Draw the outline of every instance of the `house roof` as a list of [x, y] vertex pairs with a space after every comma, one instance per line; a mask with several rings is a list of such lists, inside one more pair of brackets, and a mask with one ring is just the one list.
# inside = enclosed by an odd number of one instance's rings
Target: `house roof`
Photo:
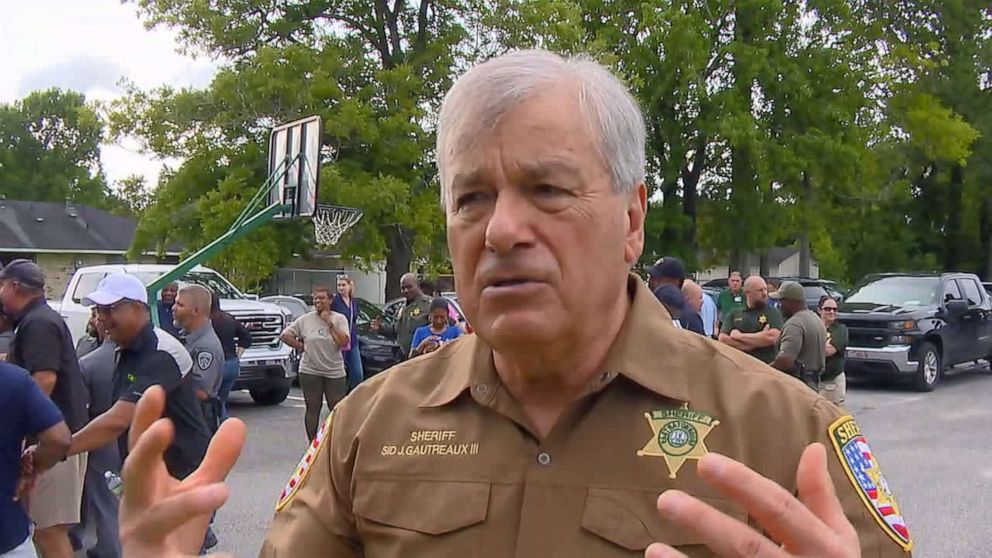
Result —
[[[137, 221], [132, 218], [118, 215], [86, 205], [51, 202], [0, 200], [0, 251], [41, 253], [50, 252], [123, 254], [129, 249], [137, 227]], [[170, 246], [169, 254], [179, 253]]]

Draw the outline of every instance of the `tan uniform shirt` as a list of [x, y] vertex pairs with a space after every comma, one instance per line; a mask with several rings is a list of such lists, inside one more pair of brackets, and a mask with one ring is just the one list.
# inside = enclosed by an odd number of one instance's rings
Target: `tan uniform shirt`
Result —
[[[708, 448], [739, 460], [794, 492], [798, 457], [809, 443], [820, 440], [828, 446], [831, 473], [847, 514], [860, 533], [863, 558], [906, 555], [884, 528], [874, 501], [898, 511], [877, 467], [858, 466], [850, 478], [831, 442], [832, 424], [842, 452], [855, 448], [864, 457], [855, 423], [841, 419], [844, 413], [795, 380], [735, 350], [673, 326], [670, 318], [646, 287], [632, 277], [629, 289], [633, 303], [621, 332], [600, 372], [589, 383], [586, 394], [542, 442], [495, 372], [491, 349], [477, 336], [464, 337], [427, 356], [407, 362], [361, 385], [335, 409], [283, 492], [261, 553], [265, 557], [325, 556], [332, 557], [622, 557], [640, 556], [652, 541], [668, 542], [691, 556], [712, 556], [694, 535], [659, 518], [655, 505], [659, 492], [678, 487], [744, 521], [745, 513], [696, 475], [696, 459]], [[879, 486], [872, 501], [851, 482], [858, 475], [874, 479]], [[902, 527], [900, 516], [890, 520]]]

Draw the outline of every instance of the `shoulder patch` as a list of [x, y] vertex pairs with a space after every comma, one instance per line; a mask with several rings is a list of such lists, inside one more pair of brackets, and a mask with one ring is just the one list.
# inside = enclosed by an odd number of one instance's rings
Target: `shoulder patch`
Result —
[[329, 436], [333, 415], [333, 410], [318, 429], [315, 437], [308, 447], [306, 452], [289, 480], [282, 491], [276, 504], [275, 511], [279, 512], [290, 503], [306, 480], [317, 456]]
[[847, 415], [838, 419], [828, 427], [828, 433], [834, 449], [844, 470], [859, 496], [885, 534], [907, 552], [912, 549], [912, 541], [904, 519], [877, 461], [867, 441], [852, 416]]
[[209, 368], [213, 361], [213, 356], [210, 352], [202, 351], [197, 354], [197, 365], [201, 370], [205, 370]]

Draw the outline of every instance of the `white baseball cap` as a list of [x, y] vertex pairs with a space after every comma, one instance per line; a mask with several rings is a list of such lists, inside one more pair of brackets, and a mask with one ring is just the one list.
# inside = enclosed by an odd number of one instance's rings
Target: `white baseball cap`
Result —
[[82, 305], [87, 306], [105, 306], [114, 304], [122, 300], [129, 300], [141, 302], [147, 305], [147, 291], [145, 286], [135, 275], [125, 274], [112, 274], [101, 280], [96, 290], [82, 299]]

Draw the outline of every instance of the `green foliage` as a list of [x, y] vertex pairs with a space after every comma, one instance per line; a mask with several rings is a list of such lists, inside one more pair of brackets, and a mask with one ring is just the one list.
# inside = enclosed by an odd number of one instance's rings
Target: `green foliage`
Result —
[[51, 90], [37, 91], [11, 104], [0, 104], [0, 192], [9, 198], [21, 200], [62, 202], [70, 200], [99, 207], [109, 207], [114, 204], [100, 165], [100, 144], [103, 136], [104, 124], [95, 108], [87, 103], [83, 95], [73, 91]]
[[[631, 0], [455, 0], [387, 3], [341, 0], [252, 1], [135, 0], [148, 25], [175, 28], [188, 51], [224, 57], [229, 63], [207, 90], [130, 90], [126, 101], [113, 108], [110, 130], [142, 137], [151, 153], [182, 158], [183, 166], [164, 176], [141, 222], [135, 248], [182, 240], [193, 248], [220, 234], [265, 175], [266, 132], [274, 123], [317, 113], [325, 122], [321, 201], [362, 208], [365, 217], [338, 245], [342, 254], [364, 264], [386, 258], [390, 287], [411, 265], [443, 272], [448, 265], [433, 159], [433, 118], [452, 77], [477, 60], [515, 48], [539, 46], [564, 53], [587, 52], [615, 69], [642, 103], [648, 128], [648, 185], [651, 196], [645, 260], [676, 253], [697, 269], [736, 256], [808, 240], [824, 274], [849, 282], [872, 271], [950, 268], [992, 271], [992, 86], [992, 6], [969, 0], [807, 0], [687, 0], [648, 3]], [[298, 223], [263, 229], [231, 248], [219, 265], [244, 285], [256, 282], [289, 254], [310, 249], [306, 228]]]

